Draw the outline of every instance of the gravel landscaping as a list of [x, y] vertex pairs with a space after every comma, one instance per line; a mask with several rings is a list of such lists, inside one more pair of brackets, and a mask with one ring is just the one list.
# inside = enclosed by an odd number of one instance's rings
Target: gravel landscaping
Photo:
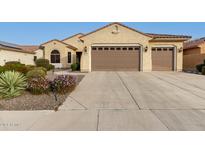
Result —
[[[60, 105], [62, 105], [62, 104], [70, 93], [75, 89], [73, 87], [68, 93], [64, 94], [57, 94], [57, 102], [53, 93], [44, 94], [38, 95], [33, 95], [30, 93], [26, 91], [20, 96], [12, 99], [8, 99], [0, 100], [0, 110], [57, 110]], [[77, 81], [78, 83], [83, 79], [84, 75], [77, 75]], [[48, 78], [50, 79], [54, 77], [55, 76], [49, 75]]]

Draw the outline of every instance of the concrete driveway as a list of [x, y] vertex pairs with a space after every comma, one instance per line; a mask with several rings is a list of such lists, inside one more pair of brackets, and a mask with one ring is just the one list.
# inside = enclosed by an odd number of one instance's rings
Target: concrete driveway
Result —
[[0, 112], [0, 130], [205, 130], [205, 76], [184, 73], [170, 72], [151, 72], [147, 73], [139, 72], [93, 72], [87, 74], [72, 94], [71, 94], [60, 108], [58, 112], [48, 111], [6, 111]]

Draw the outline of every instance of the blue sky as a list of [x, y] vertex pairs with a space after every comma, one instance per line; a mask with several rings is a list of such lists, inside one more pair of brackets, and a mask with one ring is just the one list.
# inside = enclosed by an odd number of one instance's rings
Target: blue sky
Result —
[[[9, 23], [5, 23], [1, 22], [0, 25], [0, 40], [12, 43], [20, 44], [25, 45], [38, 45], [49, 40], [54, 39], [63, 39], [74, 34], [79, 33], [87, 33], [103, 26], [110, 23], [102, 22], [64, 22], [66, 23], [60, 22], [54, 22], [40, 23], [36, 22], [32, 23], [33, 22], [27, 23], [22, 22], [16, 23], [11, 22]], [[184, 23], [176, 22], [139, 22], [121, 22], [125, 25], [136, 29], [143, 32], [173, 34], [177, 34], [190, 35], [195, 38], [205, 37], [205, 23], [196, 23], [192, 22], [188, 23], [182, 22]]]

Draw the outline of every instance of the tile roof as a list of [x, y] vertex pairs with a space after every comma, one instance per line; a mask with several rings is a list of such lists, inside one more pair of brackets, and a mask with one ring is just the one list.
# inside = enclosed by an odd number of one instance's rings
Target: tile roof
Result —
[[159, 34], [149, 33], [145, 33], [153, 37], [154, 38], [186, 38], [190, 39], [191, 37], [192, 36], [182, 35], [178, 35], [164, 34]]
[[17, 44], [15, 44], [2, 41], [0, 41], [0, 45], [2, 46], [14, 48], [20, 49], [19, 48]]
[[81, 33], [76, 33], [78, 34], [75, 34], [66, 38], [60, 41], [64, 41], [74, 37], [78, 35], [81, 35], [79, 37], [83, 36], [85, 34]]
[[39, 49], [39, 46], [31, 45], [26, 45], [24, 46], [20, 45], [19, 47], [23, 50], [30, 52], [33, 52]]
[[[26, 46], [28, 47], [24, 46], [23, 46], [15, 44], [2, 41], [0, 41], [0, 49], [8, 50], [13, 51], [27, 53], [32, 54], [36, 53], [34, 51], [34, 46]], [[36, 50], [36, 47], [35, 48]]]
[[95, 30], [89, 33], [83, 35], [78, 38], [82, 38], [86, 36], [96, 32], [100, 30], [110, 26], [114, 24], [116, 24], [129, 29], [133, 31], [137, 32], [143, 35], [153, 38], [153, 39], [158, 38], [169, 38], [184, 39], [190, 39], [191, 37], [192, 36], [182, 35], [178, 35], [162, 34], [146, 33], [144, 33], [133, 28], [129, 27], [117, 22], [112, 22], [114, 23], [111, 23], [105, 26]]
[[205, 42], [205, 37], [197, 39], [189, 41], [188, 41], [184, 43], [184, 49], [189, 49], [198, 47], [199, 45]]

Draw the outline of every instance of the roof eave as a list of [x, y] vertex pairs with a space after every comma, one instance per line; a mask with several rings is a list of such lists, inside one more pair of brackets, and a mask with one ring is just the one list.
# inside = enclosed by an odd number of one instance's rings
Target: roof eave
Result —
[[59, 42], [63, 44], [69, 48], [75, 50], [77, 50], [77, 48], [71, 45], [61, 41], [57, 39], [53, 39], [53, 40], [48, 41], [40, 45], [39, 48], [44, 48], [46, 44], [51, 43], [49, 42], [55, 41]]
[[84, 36], [78, 37], [81, 39], [96, 32], [103, 29], [115, 24], [116, 24], [129, 29], [136, 32], [148, 37], [153, 38], [151, 35], [141, 32], [133, 28], [129, 27], [117, 22], [112, 22], [114, 23], [111, 23], [102, 27], [88, 33], [83, 35]]
[[149, 41], [152, 42], [159, 42], [157, 41], [165, 42], [170, 41], [175, 42], [173, 41], [182, 42], [189, 40], [191, 38], [170, 38], [166, 37], [168, 38], [154, 38]]
[[0, 49], [6, 50], [9, 51], [19, 52], [29, 54], [35, 54], [35, 52], [29, 52], [24, 50], [12, 49], [13, 48], [0, 47]]

